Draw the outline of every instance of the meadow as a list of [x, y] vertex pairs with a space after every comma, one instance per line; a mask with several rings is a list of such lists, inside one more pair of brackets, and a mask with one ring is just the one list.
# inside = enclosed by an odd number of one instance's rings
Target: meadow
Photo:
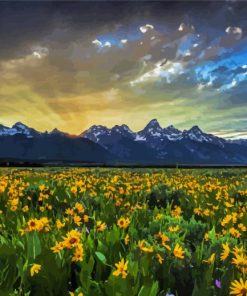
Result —
[[118, 169], [96, 168], [43, 168], [39, 169], [9, 168], [1, 168], [0, 173], [0, 295], [64, 296], [68, 295], [87, 296], [136, 296], [177, 295], [182, 296], [247, 295], [247, 169]]

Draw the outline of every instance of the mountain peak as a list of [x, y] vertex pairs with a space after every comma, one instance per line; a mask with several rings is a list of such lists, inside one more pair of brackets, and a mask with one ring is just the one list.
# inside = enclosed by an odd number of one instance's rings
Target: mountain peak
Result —
[[168, 127], [167, 125], [167, 129], [174, 129], [176, 128], [172, 125], [169, 125]]
[[118, 131], [122, 131], [129, 132], [133, 133], [132, 132], [129, 127], [125, 124], [121, 124], [123, 125], [116, 125], [111, 129]]
[[17, 122], [11, 127], [13, 128], [26, 129], [30, 128], [29, 127], [21, 122]]
[[212, 139], [211, 135], [207, 134], [206, 134], [196, 125], [191, 128], [192, 129], [186, 130], [183, 133], [183, 134], [185, 137], [190, 139], [191, 140], [199, 142], [211, 142], [212, 140]]
[[146, 139], [146, 137], [154, 137], [156, 138], [161, 136], [163, 131], [160, 125], [157, 120], [158, 119], [152, 119], [146, 126], [145, 128], [137, 133], [137, 139], [140, 140]]
[[146, 126], [144, 129], [146, 131], [151, 129], [152, 130], [162, 130], [162, 129], [157, 119], [152, 119]]
[[199, 126], [196, 125], [194, 126], [190, 129], [189, 130], [188, 132], [194, 132], [199, 133], [203, 133], [201, 129], [200, 130]]
[[64, 135], [64, 132], [63, 132], [56, 128], [55, 128], [49, 133], [52, 134], [60, 134]]
[[129, 125], [123, 124], [122, 123], [121, 127], [126, 130], [130, 130], [131, 129], [127, 126]]
[[175, 125], [170, 125], [165, 128], [163, 129], [166, 131], [168, 131], [176, 133], [181, 133], [181, 131], [175, 127], [173, 126]]
[[146, 125], [151, 126], [158, 126], [156, 125], [160, 126], [158, 120], [157, 119], [153, 119]]
[[38, 135], [41, 133], [34, 129], [29, 127], [21, 122], [17, 122], [10, 128], [6, 128], [8, 129], [8, 133], [7, 131], [6, 134], [11, 135], [19, 134], [26, 135], [28, 137], [33, 137], [34, 135]]

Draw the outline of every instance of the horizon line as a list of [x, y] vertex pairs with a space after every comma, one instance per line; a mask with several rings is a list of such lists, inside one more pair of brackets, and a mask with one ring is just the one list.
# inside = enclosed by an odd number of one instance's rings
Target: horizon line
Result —
[[122, 123], [124, 124], [116, 124], [110, 127], [106, 125], [98, 124], [93, 124], [87, 128], [84, 129], [81, 133], [77, 134], [72, 133], [63, 131], [56, 127], [55, 127], [50, 130], [45, 130], [41, 131], [26, 124], [21, 121], [17, 121], [11, 126], [7, 126], [4, 124], [0, 122], [0, 126], [1, 125], [7, 128], [13, 128], [16, 124], [21, 124], [29, 128], [31, 128], [41, 133], [50, 133], [55, 130], [57, 130], [63, 133], [67, 134], [71, 136], [79, 136], [83, 133], [89, 129], [94, 126], [100, 126], [104, 127], [108, 129], [111, 129], [117, 126], [127, 126], [130, 130], [131, 132], [136, 133], [137, 133], [143, 130], [150, 122], [155, 121], [159, 124], [162, 129], [167, 129], [165, 128], [173, 127], [177, 129], [182, 132], [187, 131], [193, 128], [194, 127], [198, 127], [204, 133], [214, 135], [214, 136], [228, 140], [234, 140], [247, 139], [247, 130], [238, 130], [230, 129], [220, 130], [212, 132], [205, 132], [205, 130], [201, 129], [199, 125], [195, 124], [191, 128], [187, 129], [180, 129], [175, 127], [175, 125], [171, 124], [167, 125], [166, 127], [162, 127], [159, 122], [157, 118], [154, 118], [148, 121], [148, 122], [141, 130], [135, 131], [130, 128], [128, 124]]

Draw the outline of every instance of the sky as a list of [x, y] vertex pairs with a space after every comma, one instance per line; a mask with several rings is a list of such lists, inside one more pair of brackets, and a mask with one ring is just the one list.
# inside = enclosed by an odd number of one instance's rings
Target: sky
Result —
[[117, 124], [127, 124], [134, 132], [142, 129], [151, 119], [156, 118], [164, 128], [171, 124], [182, 130], [197, 125], [205, 131], [228, 138], [247, 137], [247, 2], [229, 1], [158, 2], [154, 1], [136, 2], [106, 1], [92, 2], [37, 2], [0, 2], [0, 123], [9, 126], [20, 121], [40, 131], [51, 130], [55, 128], [74, 134], [79, 134], [95, 123], [111, 127]]

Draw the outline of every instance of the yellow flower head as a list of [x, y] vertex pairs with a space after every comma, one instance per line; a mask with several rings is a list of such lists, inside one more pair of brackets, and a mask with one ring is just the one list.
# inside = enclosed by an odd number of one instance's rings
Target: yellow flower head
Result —
[[64, 248], [64, 243], [62, 242], [57, 242], [55, 246], [50, 249], [55, 253], [57, 253], [63, 250]]
[[81, 217], [75, 214], [73, 218], [74, 222], [77, 226], [80, 226], [82, 222], [80, 221], [82, 220]]
[[127, 234], [124, 239], [125, 246], [126, 245], [128, 245], [130, 238], [129, 240], [129, 235]]
[[83, 205], [77, 202], [78, 203], [76, 203], [74, 208], [77, 209], [78, 212], [80, 213], [84, 213], [85, 210]]
[[138, 241], [138, 246], [140, 250], [144, 252], [151, 253], [155, 250], [152, 249], [154, 248], [146, 245], [148, 244], [144, 241], [146, 240], [140, 240], [142, 241]]
[[30, 219], [27, 223], [27, 230], [30, 231], [39, 230], [41, 225], [40, 226], [40, 221], [37, 219]]
[[40, 272], [39, 271], [41, 270], [41, 265], [37, 264], [33, 264], [30, 270], [31, 277], [32, 277], [36, 274]]
[[83, 217], [84, 222], [87, 223], [89, 220], [89, 216], [85, 214]]
[[128, 261], [124, 262], [126, 261], [123, 259], [122, 260], [115, 264], [116, 268], [116, 269], [113, 273], [114, 277], [115, 275], [116, 277], [121, 275], [123, 279], [127, 277], [128, 273], [127, 274]]
[[57, 229], [60, 229], [64, 227], [65, 225], [65, 223], [63, 223], [59, 220], [61, 219], [57, 219], [56, 221], [56, 225]]
[[159, 254], [156, 255], [156, 256], [159, 263], [162, 264], [164, 260], [164, 258]]
[[213, 254], [206, 260], [203, 260], [202, 262], [210, 264], [210, 265], [214, 263], [215, 259], [215, 253], [211, 253]]
[[180, 259], [184, 259], [184, 252], [181, 246], [178, 245], [180, 244], [176, 244], [174, 249], [173, 252], [173, 253], [175, 257]]
[[106, 228], [107, 226], [105, 225], [107, 224], [101, 221], [97, 221], [96, 226], [96, 230], [99, 232], [103, 232]]
[[231, 227], [229, 231], [232, 236], [236, 238], [237, 238], [241, 237], [241, 233], [236, 229], [233, 227]]
[[181, 216], [182, 212], [181, 207], [177, 206], [176, 205], [173, 211], [172, 209], [171, 215], [176, 218], [179, 218]]
[[169, 232], [175, 232], [179, 231], [180, 228], [179, 225], [175, 225], [177, 226], [171, 226], [168, 228]]
[[162, 219], [163, 218], [163, 214], [162, 213], [158, 213], [155, 217], [155, 220], [158, 221]]
[[238, 253], [240, 254], [235, 253], [234, 256], [235, 256], [232, 260], [232, 262], [236, 267], [238, 269], [243, 273], [246, 274], [247, 272], [247, 256], [243, 253]]
[[84, 253], [83, 246], [82, 244], [78, 244], [75, 248], [75, 250], [74, 254], [72, 258], [72, 261], [76, 262], [81, 261], [83, 261]]
[[225, 259], [228, 257], [230, 253], [230, 249], [228, 243], [226, 243], [224, 244], [223, 242], [222, 246], [223, 250], [220, 257], [221, 259], [221, 261], [227, 260]]
[[71, 189], [70, 189], [73, 194], [76, 194], [77, 192], [77, 187], [76, 186], [72, 186]]
[[23, 207], [22, 210], [24, 212], [25, 212], [29, 211], [29, 207], [27, 205]]
[[79, 244], [80, 242], [81, 233], [76, 230], [71, 230], [71, 231], [67, 233], [66, 237], [64, 239], [63, 243], [64, 247], [68, 248], [66, 249], [71, 249]]
[[130, 222], [131, 221], [127, 218], [120, 217], [122, 218], [118, 219], [117, 224], [119, 228], [121, 228], [125, 229], [129, 226]]
[[244, 281], [241, 277], [240, 280], [236, 280], [231, 283], [230, 289], [231, 291], [230, 290], [230, 295], [245, 296], [247, 296], [247, 280]]

